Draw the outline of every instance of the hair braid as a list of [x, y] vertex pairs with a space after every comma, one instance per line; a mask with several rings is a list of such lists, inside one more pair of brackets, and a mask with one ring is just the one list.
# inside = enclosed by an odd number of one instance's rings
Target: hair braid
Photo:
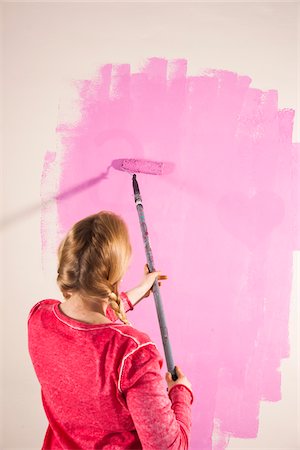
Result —
[[109, 295], [108, 294], [109, 300], [109, 304], [115, 313], [122, 322], [129, 325], [130, 323], [127, 318], [125, 314], [121, 311], [121, 300], [119, 296], [112, 291], [111, 291]]

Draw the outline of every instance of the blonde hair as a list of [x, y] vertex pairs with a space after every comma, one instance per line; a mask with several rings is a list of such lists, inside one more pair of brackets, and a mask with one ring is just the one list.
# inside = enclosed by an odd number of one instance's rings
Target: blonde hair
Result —
[[75, 291], [84, 299], [108, 299], [109, 304], [116, 314], [124, 323], [129, 324], [125, 314], [120, 308], [121, 301], [119, 297], [118, 286], [128, 266], [132, 251], [127, 226], [121, 217], [110, 211], [102, 211], [82, 219], [74, 224], [60, 244], [58, 250], [58, 256], [59, 260], [57, 282], [63, 295], [67, 300]]

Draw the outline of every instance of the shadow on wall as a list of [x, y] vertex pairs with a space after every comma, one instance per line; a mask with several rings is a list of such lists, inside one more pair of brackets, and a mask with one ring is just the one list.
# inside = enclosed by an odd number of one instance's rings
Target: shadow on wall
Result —
[[3, 218], [0, 222], [0, 230], [4, 229], [14, 223], [27, 218], [36, 212], [40, 211], [41, 207], [47, 206], [56, 201], [61, 200], [65, 200], [79, 193], [92, 187], [96, 184], [103, 181], [108, 178], [109, 169], [113, 166], [109, 166], [106, 171], [102, 173], [98, 176], [87, 180], [74, 186], [71, 188], [57, 195], [45, 200], [40, 203], [37, 203], [9, 216]]

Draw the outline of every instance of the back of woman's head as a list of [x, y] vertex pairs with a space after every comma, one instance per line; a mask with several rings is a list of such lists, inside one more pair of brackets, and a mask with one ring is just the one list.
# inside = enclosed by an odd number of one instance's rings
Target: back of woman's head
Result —
[[125, 323], [129, 323], [125, 315], [120, 309], [120, 300], [118, 290], [118, 285], [126, 271], [131, 255], [131, 248], [127, 226], [121, 217], [110, 211], [102, 211], [85, 218], [74, 224], [61, 243], [58, 250], [59, 261], [57, 282], [63, 295], [67, 300], [73, 293], [77, 293], [84, 299], [108, 299], [110, 305], [120, 319]]

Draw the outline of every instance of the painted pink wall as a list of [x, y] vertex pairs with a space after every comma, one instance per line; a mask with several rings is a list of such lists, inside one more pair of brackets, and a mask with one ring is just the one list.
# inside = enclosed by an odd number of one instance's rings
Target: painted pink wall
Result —
[[[292, 250], [299, 247], [299, 238], [296, 234], [296, 167], [297, 145], [292, 146], [293, 109], [278, 110], [278, 93], [274, 90], [263, 91], [249, 87], [252, 78], [224, 70], [206, 70], [198, 76], [186, 76], [187, 61], [183, 59], [169, 61], [162, 58], [150, 58], [139, 73], [130, 73], [130, 64], [100, 66], [98, 79], [79, 82], [81, 117], [76, 124], [61, 123], [57, 128], [64, 150], [57, 201], [59, 222], [58, 232], [65, 232], [79, 219], [100, 210], [111, 210], [121, 214], [129, 226], [134, 256], [131, 268], [123, 282], [123, 290], [128, 289], [140, 281], [146, 260], [137, 214], [133, 199], [131, 176], [108, 167], [115, 158], [140, 158], [175, 162], [174, 173], [160, 177], [138, 174], [156, 268], [169, 276], [161, 290], [174, 359], [192, 382], [195, 399], [193, 406], [193, 425], [191, 449], [225, 449], [230, 437], [252, 438], [257, 435], [260, 400], [277, 401], [281, 398], [280, 360], [289, 356], [288, 325], [292, 267]], [[139, 304], [129, 317], [135, 327], [149, 333], [164, 355], [153, 297], [149, 297]], [[47, 154], [43, 172], [51, 170], [53, 155]], [[47, 239], [47, 226], [43, 227], [43, 239]]]

